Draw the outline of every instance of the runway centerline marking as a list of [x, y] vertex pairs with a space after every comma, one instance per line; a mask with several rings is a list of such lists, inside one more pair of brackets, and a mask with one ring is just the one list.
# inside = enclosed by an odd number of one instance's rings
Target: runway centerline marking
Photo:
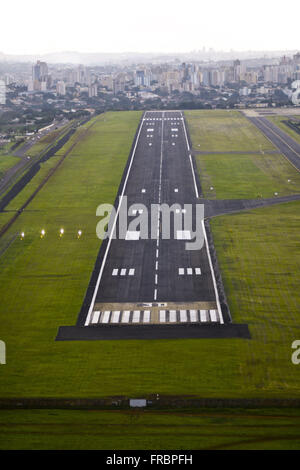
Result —
[[[163, 152], [164, 130], [164, 113], [163, 111], [161, 122], [162, 122], [161, 133], [161, 144], [160, 161], [159, 180], [159, 184], [158, 203], [160, 206], [161, 202], [161, 198], [162, 176], [162, 170]], [[155, 269], [155, 273], [154, 284], [157, 285], [158, 283], [158, 264], [157, 260], [159, 257], [159, 238], [160, 230], [159, 232], [160, 222], [160, 211], [158, 211], [157, 220], [157, 237], [156, 260]], [[157, 288], [155, 288], [154, 293], [154, 300], [158, 299], [157, 298]]]

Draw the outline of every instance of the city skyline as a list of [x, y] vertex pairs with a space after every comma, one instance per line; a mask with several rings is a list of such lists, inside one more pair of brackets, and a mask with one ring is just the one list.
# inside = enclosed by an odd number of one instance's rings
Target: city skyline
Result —
[[69, 1], [60, 2], [53, 0], [50, 10], [42, 11], [37, 0], [29, 0], [25, 3], [18, 1], [13, 4], [4, 3], [1, 10], [2, 16], [10, 21], [3, 22], [0, 33], [0, 50], [6, 54], [44, 54], [78, 50], [82, 53], [184, 53], [195, 50], [200, 50], [204, 47], [222, 51], [236, 50], [240, 51], [295, 50], [299, 43], [297, 33], [299, 5], [293, 0], [289, 4], [289, 10], [295, 13], [288, 15], [288, 24], [284, 19], [282, 7], [276, 6], [268, 0], [263, 3], [255, 0], [251, 4], [251, 9], [246, 6], [243, 10], [237, 0], [230, 0], [224, 4], [220, 2], [203, 5], [195, 0], [187, 0], [184, 9], [178, 0], [153, 1], [149, 3], [142, 4], [136, 0], [131, 0], [125, 3], [118, 1], [112, 5], [99, 3], [94, 0], [88, 0], [82, 8], [75, 10]]

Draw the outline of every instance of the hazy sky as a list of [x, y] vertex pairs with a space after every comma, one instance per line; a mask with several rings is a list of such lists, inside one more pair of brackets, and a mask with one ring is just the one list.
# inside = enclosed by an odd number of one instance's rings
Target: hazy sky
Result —
[[200, 49], [204, 46], [225, 50], [256, 50], [295, 49], [300, 48], [299, 26], [300, 22], [300, 0], [276, 3], [272, 0], [253, 0], [246, 2], [239, 0], [160, 0], [85, 0], [81, 1], [71, 0], [16, 0], [2, 2], [0, 13], [1, 17], [0, 38], [0, 51], [5, 53], [34, 54], [63, 51], [96, 52], [183, 52]]

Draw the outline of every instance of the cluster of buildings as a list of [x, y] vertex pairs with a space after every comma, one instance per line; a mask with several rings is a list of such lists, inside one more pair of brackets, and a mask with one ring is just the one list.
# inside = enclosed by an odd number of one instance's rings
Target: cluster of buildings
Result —
[[[84, 95], [89, 98], [96, 98], [100, 95], [109, 93], [115, 96], [123, 94], [130, 99], [134, 96], [143, 96], [152, 97], [171, 95], [175, 93], [189, 93], [195, 96], [208, 89], [218, 89], [222, 91], [233, 87], [238, 90], [239, 96], [246, 97], [255, 91], [256, 96], [267, 96], [274, 87], [288, 88], [294, 82], [300, 79], [300, 52], [290, 57], [284, 56], [279, 60], [266, 64], [239, 60], [214, 62], [184, 63], [174, 60], [168, 63], [124, 66], [88, 67], [81, 65], [72, 67], [68, 66], [53, 66], [49, 67], [47, 63], [38, 60], [32, 67], [31, 77], [25, 81], [28, 93], [41, 92], [49, 92], [61, 98], [70, 95], [78, 97]], [[12, 77], [8, 73], [0, 83], [0, 103], [5, 103], [5, 87], [11, 83]]]
[[44, 61], [39, 60], [33, 65], [26, 63], [0, 64], [0, 124], [7, 123], [13, 129], [17, 128], [29, 132], [55, 120], [70, 119], [111, 110], [146, 109], [194, 109], [262, 107], [293, 105], [300, 106], [300, 52], [279, 58], [251, 58], [243, 60], [197, 60], [186, 62], [173, 58], [165, 62], [161, 61], [142, 63], [111, 64], [90, 66], [76, 65], [48, 64]]
[[6, 103], [6, 85], [5, 81], [1, 79], [0, 82], [0, 105], [5, 105]]

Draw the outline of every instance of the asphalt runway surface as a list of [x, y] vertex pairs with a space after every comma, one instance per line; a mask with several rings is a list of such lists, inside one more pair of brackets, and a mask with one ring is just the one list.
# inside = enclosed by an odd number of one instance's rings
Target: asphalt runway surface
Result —
[[118, 229], [121, 215], [121, 206], [127, 197], [128, 224], [123, 237], [111, 237], [103, 242], [97, 260], [82, 309], [79, 315], [76, 326], [62, 326], [59, 330], [56, 340], [122, 339], [203, 338], [250, 337], [247, 325], [232, 325], [229, 311], [224, 313], [224, 303], [220, 301], [220, 274], [215, 272], [215, 262], [212, 258], [211, 237], [203, 222], [197, 227], [203, 236], [204, 245], [198, 250], [186, 250], [186, 243], [196, 228], [195, 223], [190, 232], [183, 226], [184, 232], [175, 230], [173, 217], [171, 215], [170, 238], [163, 238], [163, 216], [159, 210], [152, 219], [148, 217], [149, 227], [147, 240], [143, 238], [140, 225], [133, 227], [129, 224], [149, 211], [153, 204], [179, 205], [175, 208], [182, 217], [185, 205], [190, 204], [194, 211], [197, 205], [206, 203], [199, 198], [200, 191], [183, 114], [179, 111], [153, 111], [145, 113], [140, 124], [122, 180], [115, 205], [117, 212], [113, 218], [114, 228]]
[[[102, 264], [94, 297], [94, 304], [124, 303], [155, 302], [217, 302], [206, 245], [200, 250], [186, 250], [186, 240], [175, 238], [181, 234], [173, 233], [174, 226], [171, 221], [170, 232], [170, 239], [162, 239], [162, 216], [156, 213], [152, 222], [154, 226], [154, 238], [132, 240], [115, 238], [111, 240], [107, 255]], [[182, 209], [186, 203], [194, 205], [198, 202], [195, 181], [182, 112], [146, 112], [141, 125], [131, 166], [128, 172], [123, 196], [127, 197], [128, 209], [134, 204], [142, 204], [151, 214], [151, 204], [179, 204]], [[136, 231], [128, 230], [126, 237], [141, 237], [138, 226]], [[128, 217], [128, 223], [135, 219], [138, 213]], [[148, 237], [150, 234], [150, 218], [148, 217], [149, 226]], [[92, 309], [86, 323], [90, 321]]]
[[264, 117], [258, 118], [252, 117], [248, 117], [249, 120], [271, 141], [290, 162], [299, 172], [300, 170], [300, 144], [298, 143], [286, 133], [277, 126]]

